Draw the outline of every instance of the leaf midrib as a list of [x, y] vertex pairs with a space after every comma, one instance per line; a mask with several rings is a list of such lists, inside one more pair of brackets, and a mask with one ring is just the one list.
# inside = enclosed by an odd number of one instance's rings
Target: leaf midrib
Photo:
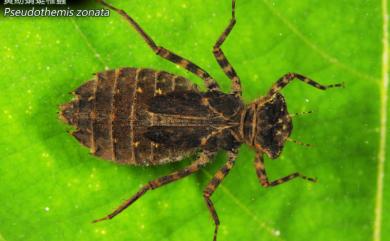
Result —
[[383, 46], [382, 55], [382, 78], [380, 86], [380, 127], [378, 159], [377, 168], [377, 185], [375, 203], [374, 220], [374, 224], [373, 241], [381, 241], [382, 218], [383, 206], [384, 175], [384, 170], [386, 154], [386, 142], [387, 120], [388, 98], [389, 68], [389, 27], [388, 22], [389, 16], [387, 8], [388, 6], [387, 0], [382, 0], [382, 5], [383, 31], [382, 42]]

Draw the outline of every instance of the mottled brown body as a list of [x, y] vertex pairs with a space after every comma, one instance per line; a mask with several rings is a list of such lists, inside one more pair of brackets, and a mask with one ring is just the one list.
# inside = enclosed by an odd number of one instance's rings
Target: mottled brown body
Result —
[[124, 68], [102, 72], [95, 75], [95, 78], [75, 90], [75, 99], [61, 106], [60, 118], [77, 128], [73, 134], [81, 143], [90, 148], [91, 152], [99, 157], [125, 164], [138, 165], [156, 165], [180, 160], [190, 154], [199, 153], [198, 158], [189, 166], [149, 182], [110, 214], [93, 222], [111, 219], [123, 211], [147, 192], [180, 179], [196, 172], [211, 160], [217, 150], [227, 150], [229, 159], [216, 173], [203, 191], [203, 196], [215, 225], [213, 240], [217, 239], [217, 233], [220, 222], [211, 197], [221, 182], [228, 174], [234, 165], [239, 145], [246, 143], [256, 151], [255, 166], [258, 178], [262, 187], [273, 187], [298, 177], [312, 182], [316, 180], [296, 172], [269, 182], [264, 165], [264, 154], [273, 159], [280, 155], [287, 140], [298, 142], [289, 138], [292, 130], [292, 116], [288, 113], [285, 100], [280, 91], [293, 80], [297, 79], [318, 89], [324, 90], [333, 87], [342, 87], [342, 84], [322, 85], [300, 74], [290, 73], [283, 75], [271, 88], [266, 95], [244, 106], [241, 96], [241, 82], [236, 72], [222, 51], [221, 46], [235, 25], [235, 0], [232, 0], [232, 19], [213, 47], [213, 54], [221, 68], [232, 83], [231, 93], [221, 93], [217, 82], [202, 68], [167, 49], [157, 45], [135, 20], [123, 11], [101, 0], [102, 4], [121, 15], [138, 33], [155, 54], [195, 74], [204, 81], [208, 91], [201, 92], [185, 78], [162, 71], [140, 68]]
[[155, 165], [180, 160], [202, 148], [207, 151], [214, 152], [220, 149], [231, 150], [237, 147], [241, 141], [239, 131], [240, 120], [243, 106], [239, 98], [229, 94], [225, 94], [218, 91], [202, 93], [185, 78], [162, 71], [138, 68], [124, 68], [97, 73], [94, 78], [75, 90], [76, 99], [61, 107], [63, 119], [68, 123], [74, 125], [77, 129], [73, 134], [81, 143], [90, 148], [92, 154], [105, 159], [127, 164], [142, 165]]

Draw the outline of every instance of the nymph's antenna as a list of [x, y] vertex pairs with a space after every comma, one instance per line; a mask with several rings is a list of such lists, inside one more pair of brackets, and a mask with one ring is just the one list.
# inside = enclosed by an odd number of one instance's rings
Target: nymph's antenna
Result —
[[288, 115], [291, 117], [299, 116], [302, 115], [309, 114], [313, 113], [313, 111], [309, 111], [305, 112], [301, 112]]
[[315, 145], [304, 143], [293, 139], [289, 137], [288, 136], [287, 140], [296, 144], [301, 145], [307, 147], [312, 147]]

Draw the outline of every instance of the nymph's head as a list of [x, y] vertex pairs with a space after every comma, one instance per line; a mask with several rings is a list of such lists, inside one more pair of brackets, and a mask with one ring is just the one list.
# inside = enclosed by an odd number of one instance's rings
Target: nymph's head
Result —
[[275, 93], [272, 98], [266, 97], [260, 99], [248, 105], [244, 113], [242, 124], [242, 129], [245, 142], [256, 149], [256, 150], [267, 154], [270, 158], [275, 159], [281, 154], [284, 144], [290, 135], [292, 130], [292, 120], [288, 112], [284, 97], [280, 93]]

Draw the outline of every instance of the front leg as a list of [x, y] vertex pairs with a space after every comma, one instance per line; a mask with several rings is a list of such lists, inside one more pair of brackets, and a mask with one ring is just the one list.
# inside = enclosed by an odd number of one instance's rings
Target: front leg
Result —
[[283, 76], [272, 86], [267, 95], [267, 97], [271, 97], [276, 93], [278, 92], [296, 78], [297, 79], [316, 88], [321, 90], [325, 90], [329, 88], [340, 87], [344, 87], [344, 84], [342, 83], [327, 85], [322, 85], [315, 81], [300, 74], [294, 73], [288, 73]]
[[286, 176], [273, 181], [269, 181], [266, 172], [264, 164], [263, 153], [257, 153], [256, 156], [255, 161], [256, 173], [262, 186], [265, 187], [269, 187], [276, 186], [289, 181], [295, 178], [299, 177], [306, 180], [313, 182], [317, 182], [315, 178], [308, 177], [303, 175], [298, 172], [296, 172]]

